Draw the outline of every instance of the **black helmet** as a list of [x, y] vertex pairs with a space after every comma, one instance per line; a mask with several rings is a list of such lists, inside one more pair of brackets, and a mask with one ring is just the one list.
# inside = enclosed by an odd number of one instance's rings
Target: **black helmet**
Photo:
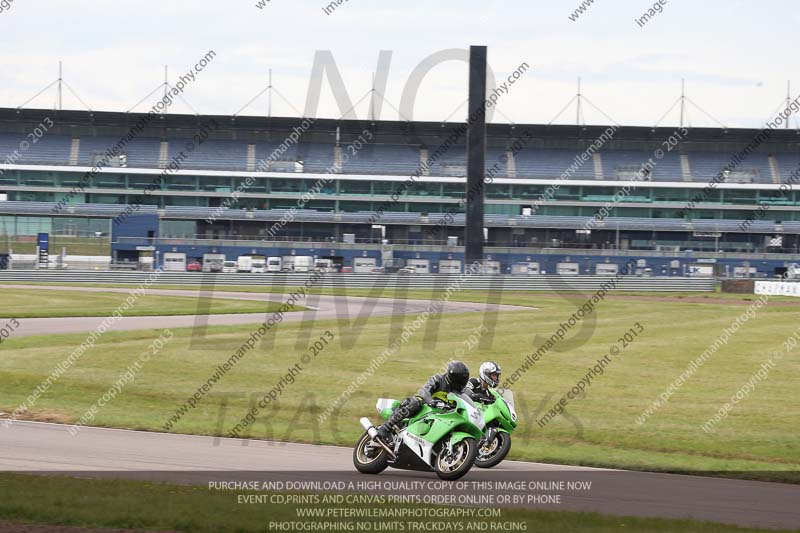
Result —
[[465, 363], [458, 361], [453, 361], [448, 364], [447, 370], [444, 377], [445, 381], [450, 388], [455, 391], [462, 391], [466, 386], [469, 379], [469, 370]]

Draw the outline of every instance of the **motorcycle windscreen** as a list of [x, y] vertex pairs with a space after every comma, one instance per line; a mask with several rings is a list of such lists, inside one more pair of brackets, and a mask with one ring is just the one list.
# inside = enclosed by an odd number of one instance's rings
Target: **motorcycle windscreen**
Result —
[[512, 417], [512, 420], [516, 422], [517, 416], [515, 409], [513, 393], [510, 389], [500, 389], [500, 393], [503, 398], [507, 404]]
[[376, 404], [376, 409], [382, 418], [388, 419], [391, 414], [393, 410], [400, 406], [400, 402], [398, 400], [385, 398], [379, 398]]

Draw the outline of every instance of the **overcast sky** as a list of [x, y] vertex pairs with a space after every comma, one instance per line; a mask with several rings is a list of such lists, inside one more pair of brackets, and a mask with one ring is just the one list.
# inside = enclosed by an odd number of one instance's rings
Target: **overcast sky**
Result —
[[[411, 71], [426, 57], [441, 50], [487, 44], [491, 66], [500, 81], [524, 61], [532, 67], [499, 103], [494, 122], [549, 123], [576, 93], [576, 77], [582, 77], [584, 95], [611, 118], [624, 125], [654, 125], [680, 95], [680, 79], [685, 76], [688, 97], [716, 119], [730, 127], [759, 127], [777, 111], [786, 95], [786, 83], [798, 69], [796, 38], [800, 12], [790, 0], [747, 2], [743, 0], [668, 0], [661, 13], [641, 27], [635, 22], [653, 3], [628, 0], [596, 0], [575, 22], [569, 18], [581, 0], [539, 1], [426, 1], [348, 0], [326, 16], [322, 0], [270, 0], [262, 10], [256, 7], [257, 0], [191, 1], [14, 0], [0, 15], [1, 60], [0, 106], [17, 107], [57, 77], [58, 59], [64, 60], [64, 78], [93, 110], [126, 111], [163, 81], [163, 66], [168, 64], [172, 83], [210, 49], [218, 55], [185, 91], [186, 100], [198, 113], [233, 114], [267, 85], [267, 68], [273, 68], [274, 86], [291, 104], [274, 97], [273, 115], [294, 116], [303, 112], [316, 50], [331, 50], [353, 102], [369, 91], [380, 50], [393, 51], [382, 118], [396, 120], [402, 92]], [[424, 80], [415, 104], [413, 120], [463, 119], [467, 76], [466, 63], [451, 61], [436, 67]], [[325, 81], [317, 116], [337, 118], [342, 115]], [[716, 122], [689, 104], [687, 123], [696, 126], [716, 126]], [[55, 105], [55, 90], [48, 91], [27, 106], [51, 108]], [[609, 119], [585, 104], [585, 123], [607, 123]], [[241, 113], [265, 116], [268, 110], [265, 96]], [[568, 108], [557, 122], [575, 123], [575, 105]], [[75, 98], [66, 93], [64, 108], [83, 108]], [[359, 119], [368, 116], [367, 100], [355, 109]], [[677, 107], [661, 124], [678, 124]], [[170, 111], [193, 112], [179, 100]], [[795, 76], [793, 97], [800, 95], [800, 76]]]

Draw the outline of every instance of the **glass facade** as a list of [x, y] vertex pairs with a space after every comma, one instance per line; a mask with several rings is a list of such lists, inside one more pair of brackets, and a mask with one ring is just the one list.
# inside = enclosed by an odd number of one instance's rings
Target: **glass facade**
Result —
[[[800, 195], [794, 190], [775, 198], [775, 190], [741, 189], [691, 189], [684, 187], [655, 187], [642, 184], [620, 198], [618, 188], [600, 182], [581, 186], [564, 183], [558, 188], [534, 184], [487, 184], [486, 189], [486, 213], [515, 215], [547, 193], [552, 194], [538, 210], [537, 214], [564, 216], [593, 216], [602, 205], [617, 198], [608, 216], [663, 218], [680, 217], [682, 205], [663, 205], [668, 204], [685, 204], [699, 193], [705, 197], [687, 216], [697, 219], [744, 219], [761, 203], [771, 205], [763, 217], [767, 220], [800, 220], [800, 211], [785, 208], [799, 206]], [[83, 191], [72, 196], [71, 202], [126, 205], [142, 195], [145, 205], [169, 206], [217, 207], [237, 188], [245, 193], [265, 196], [260, 198], [240, 196], [236, 205], [243, 209], [287, 209], [296, 206], [299, 198], [318, 182], [319, 177], [295, 179], [281, 178], [256, 178], [249, 187], [245, 187], [246, 178], [219, 176], [169, 176], [163, 190], [147, 196], [141, 194], [157, 175], [101, 173], [93, 177]], [[334, 210], [350, 212], [375, 210], [403, 185], [404, 181], [390, 181], [333, 179], [305, 206], [311, 209]], [[79, 185], [83, 172], [69, 172], [14, 170], [0, 174], [0, 186], [22, 187], [30, 190], [7, 190], [9, 200], [50, 202], [62, 200], [67, 193], [35, 190], [46, 187], [72, 188]], [[458, 203], [465, 193], [465, 183], [415, 182], [406, 189], [391, 210], [405, 212], [464, 212]]]
[[18, 236], [34, 237], [39, 233], [46, 233], [54, 235], [79, 236], [94, 235], [98, 233], [109, 235], [111, 220], [104, 218], [70, 217], [42, 217], [15, 215], [8, 215], [0, 217], [0, 235], [13, 237]]

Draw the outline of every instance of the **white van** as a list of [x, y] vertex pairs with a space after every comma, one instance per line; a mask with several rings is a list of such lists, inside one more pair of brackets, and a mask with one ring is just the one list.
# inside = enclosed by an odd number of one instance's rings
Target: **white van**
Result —
[[237, 272], [248, 272], [248, 273], [252, 271], [252, 264], [253, 260], [252, 256], [239, 256], [237, 259]]
[[281, 272], [282, 270], [283, 262], [281, 257], [267, 257], [267, 264], [266, 269], [268, 273], [277, 272]]
[[293, 272], [294, 268], [295, 256], [291, 255], [287, 256], [282, 256], [282, 272]]
[[254, 255], [256, 256], [252, 256], [251, 267], [251, 273], [266, 273], [266, 260], [264, 256]]
[[236, 273], [238, 270], [237, 266], [238, 266], [236, 261], [229, 261], [225, 260], [223, 264], [222, 272], [225, 273]]
[[205, 272], [223, 272], [223, 265], [225, 261], [225, 254], [203, 254], [202, 271]]
[[313, 270], [314, 266], [314, 258], [311, 256], [295, 256], [293, 264], [293, 272], [309, 272]]

